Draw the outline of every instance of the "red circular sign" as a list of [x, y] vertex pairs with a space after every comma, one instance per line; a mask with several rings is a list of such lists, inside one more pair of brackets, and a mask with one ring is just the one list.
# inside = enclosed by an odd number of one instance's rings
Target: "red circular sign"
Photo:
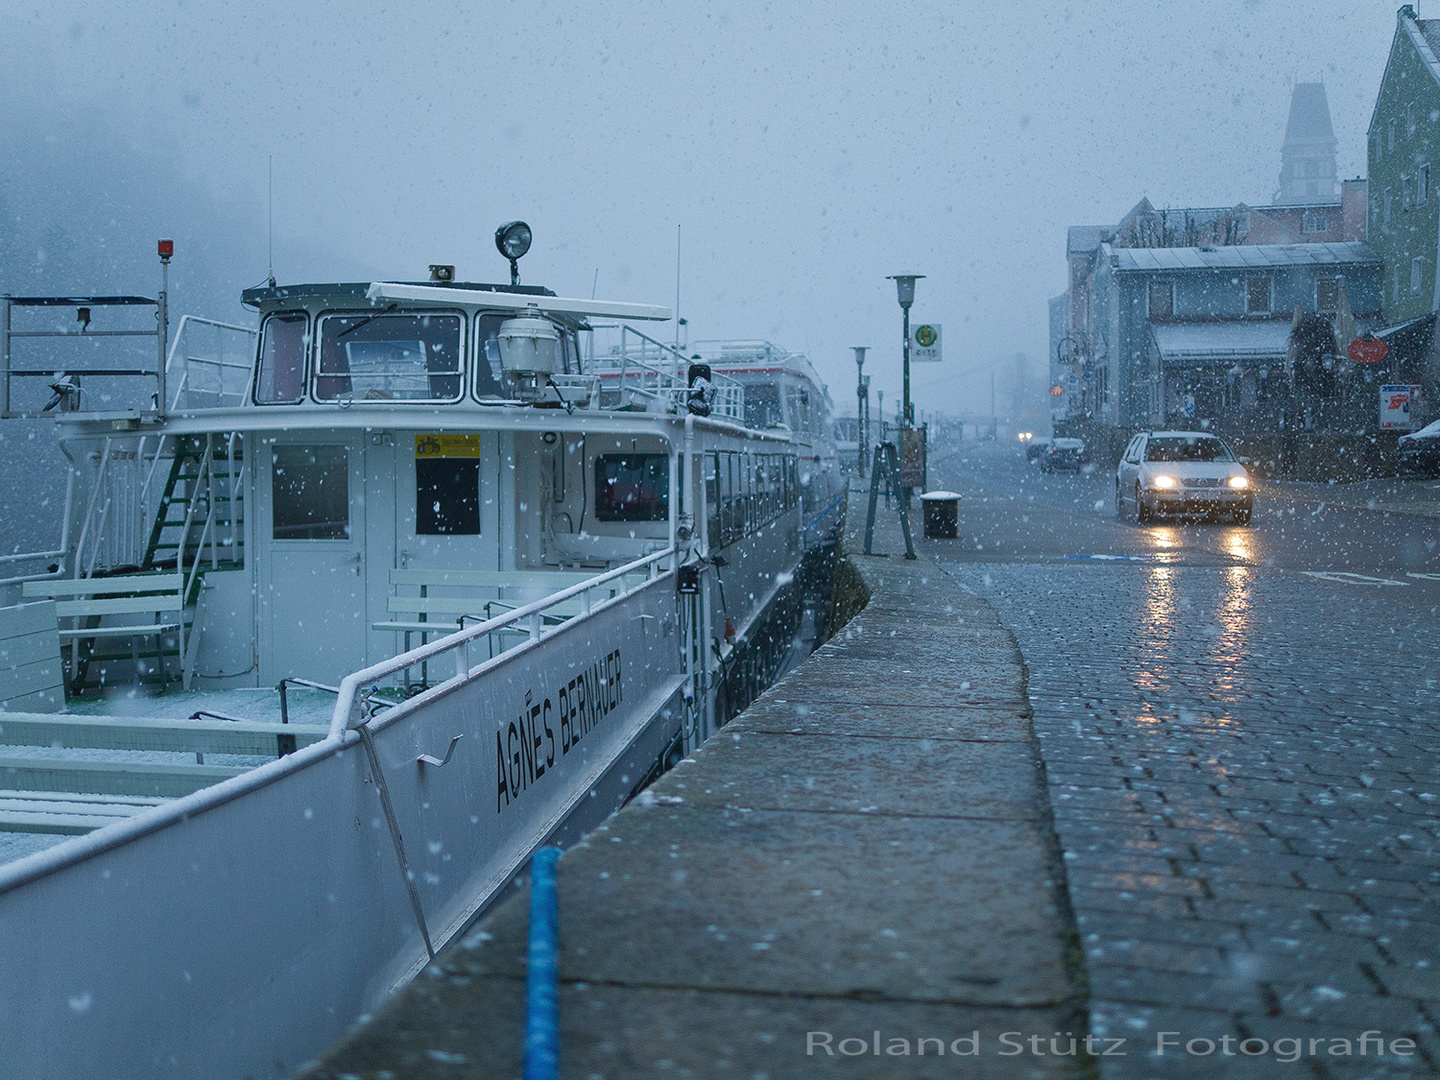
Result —
[[1348, 356], [1355, 362], [1365, 364], [1376, 363], [1382, 360], [1388, 355], [1389, 347], [1384, 340], [1367, 336], [1363, 338], [1359, 338], [1351, 342], [1347, 350]]

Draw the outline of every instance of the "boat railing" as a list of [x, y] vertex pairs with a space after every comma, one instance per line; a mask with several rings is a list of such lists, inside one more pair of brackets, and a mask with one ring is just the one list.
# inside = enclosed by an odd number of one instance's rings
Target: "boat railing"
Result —
[[257, 331], [252, 328], [186, 315], [179, 322], [166, 362], [167, 382], [174, 390], [169, 406], [172, 411], [236, 407], [243, 404], [253, 362]]
[[[601, 380], [600, 401], [604, 408], [642, 408], [649, 412], [684, 413], [691, 390], [688, 381], [689, 358], [680, 350], [622, 323], [620, 343], [606, 356], [596, 358], [594, 370]], [[711, 373], [711, 383], [714, 390], [710, 414], [739, 422], [744, 422], [743, 384], [722, 373]]]
[[[440, 692], [452, 684], [473, 677], [521, 649], [530, 647], [610, 604], [622, 603], [633, 590], [646, 587], [665, 573], [674, 573], [675, 547], [643, 557], [569, 587], [346, 676], [341, 683], [330, 729], [330, 738], [339, 739], [347, 729], [359, 727], [385, 704], [374, 693], [381, 684], [394, 680], [405, 683], [411, 668], [427, 666], [450, 653], [454, 664], [454, 677], [430, 687], [411, 701]], [[491, 647], [493, 635], [521, 629], [524, 639], [495, 655], [487, 655], [477, 664], [472, 664], [471, 648], [477, 646]], [[546, 622], [547, 610], [578, 599], [581, 611], [564, 621]], [[632, 585], [626, 575], [646, 574], [642, 582]], [[602, 589], [615, 594], [597, 598], [594, 594]]]

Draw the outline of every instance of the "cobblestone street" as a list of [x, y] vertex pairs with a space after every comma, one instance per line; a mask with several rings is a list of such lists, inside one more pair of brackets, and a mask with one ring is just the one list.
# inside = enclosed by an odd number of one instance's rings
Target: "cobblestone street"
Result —
[[1270, 567], [1053, 562], [1026, 565], [950, 563], [946, 570], [993, 605], [1021, 645], [1073, 905], [1085, 950], [1096, 1052], [1103, 1038], [1126, 1040], [1099, 1062], [1106, 1078], [1203, 1076], [1335, 1078], [1434, 1075], [1440, 1067], [1440, 761], [1440, 621], [1435, 616], [1436, 583], [1397, 576], [1402, 585], [1356, 584]]

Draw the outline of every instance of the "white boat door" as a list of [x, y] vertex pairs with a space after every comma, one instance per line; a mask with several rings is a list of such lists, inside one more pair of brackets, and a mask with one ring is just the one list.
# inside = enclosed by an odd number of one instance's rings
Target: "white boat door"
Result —
[[[368, 539], [371, 569], [370, 598], [371, 623], [428, 621], [452, 632], [462, 614], [485, 616], [486, 602], [497, 597], [495, 590], [435, 583], [441, 571], [497, 570], [499, 525], [495, 433], [399, 432], [385, 434], [383, 448], [369, 447], [392, 455], [390, 468], [370, 466], [367, 475]], [[371, 663], [395, 655], [404, 648], [404, 634], [393, 630], [371, 631]], [[426, 604], [412, 608], [391, 597], [418, 598], [423, 592]], [[418, 647], [423, 636], [412, 631], [409, 645]]]
[[267, 440], [257, 481], [257, 528], [261, 558], [258, 576], [261, 685], [287, 677], [302, 677], [332, 685], [366, 663], [367, 569], [365, 555], [365, 446], [360, 433], [298, 433]]

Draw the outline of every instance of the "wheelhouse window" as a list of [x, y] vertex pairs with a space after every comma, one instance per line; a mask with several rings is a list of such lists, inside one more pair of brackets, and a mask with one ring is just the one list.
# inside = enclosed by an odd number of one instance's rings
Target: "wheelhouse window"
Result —
[[764, 429], [781, 425], [783, 420], [779, 387], [772, 383], [753, 383], [747, 382], [744, 387], [744, 418], [746, 426], [757, 429]]
[[452, 314], [351, 314], [327, 316], [321, 321], [319, 362], [315, 380], [315, 397], [321, 400], [348, 398], [358, 400], [457, 401], [461, 392], [460, 346], [461, 316]]
[[595, 509], [598, 520], [630, 522], [663, 521], [668, 519], [669, 463], [667, 455], [661, 454], [598, 455], [595, 462]]
[[294, 404], [303, 400], [305, 383], [305, 359], [309, 340], [307, 316], [302, 312], [275, 314], [266, 319], [263, 329], [258, 368], [253, 398], [257, 404]]
[[[473, 393], [479, 399], [505, 399], [507, 395], [498, 338], [500, 327], [507, 320], [516, 317], [516, 312], [480, 314], [476, 319], [476, 340]], [[556, 357], [556, 372], [566, 374], [579, 374], [581, 370], [577, 340], [574, 331], [557, 325], [556, 329], [559, 334]]]
[[276, 540], [346, 540], [350, 538], [348, 448], [342, 445], [278, 445], [273, 448], [272, 486], [272, 537]]

